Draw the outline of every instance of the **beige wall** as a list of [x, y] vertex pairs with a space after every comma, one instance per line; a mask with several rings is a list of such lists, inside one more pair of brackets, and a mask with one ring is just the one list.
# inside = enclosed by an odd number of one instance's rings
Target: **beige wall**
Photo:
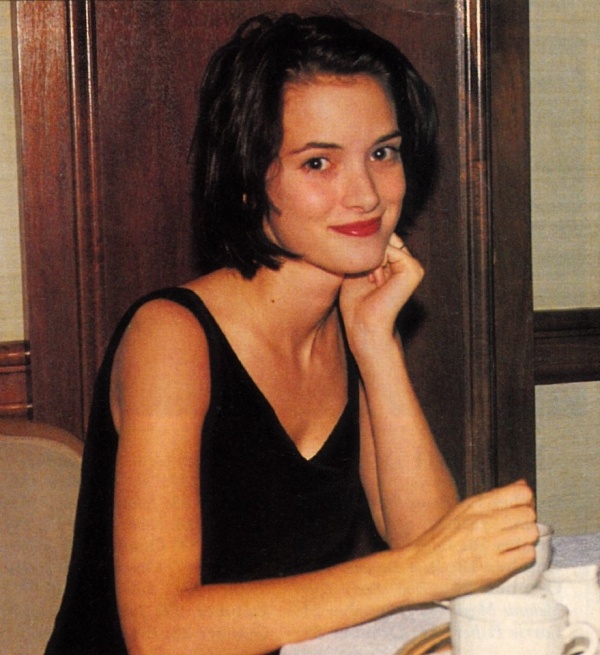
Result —
[[600, 530], [600, 382], [592, 382], [538, 387], [536, 393], [537, 408], [536, 427], [537, 436], [538, 484], [537, 488], [539, 517], [541, 521], [554, 525], [558, 534], [575, 534]]
[[[598, 209], [599, 202], [598, 115], [599, 100], [598, 39], [600, 32], [600, 3], [596, 0], [531, 0], [532, 90], [532, 141], [534, 294], [536, 309], [587, 306], [600, 306], [598, 254], [600, 248]], [[600, 428], [599, 405], [600, 383], [539, 387], [536, 391], [539, 497], [540, 517], [554, 525], [558, 533], [600, 530]], [[10, 3], [0, 1], [0, 341], [23, 339], [23, 325], [17, 184], [10, 34]]]
[[[556, 309], [600, 306], [600, 37], [600, 2], [596, 0], [530, 0], [531, 64], [532, 210], [534, 285], [534, 305], [536, 309]], [[558, 534], [575, 533], [600, 530], [600, 383], [543, 386], [536, 389], [536, 412], [538, 499], [540, 518], [554, 525]]]
[[531, 112], [533, 261], [534, 267], [534, 305], [536, 309], [550, 309], [600, 306], [600, 110], [600, 2], [596, 0], [530, 0], [531, 40]]
[[23, 315], [19, 226], [14, 101], [10, 17], [10, 3], [0, 1], [0, 341], [23, 340]]

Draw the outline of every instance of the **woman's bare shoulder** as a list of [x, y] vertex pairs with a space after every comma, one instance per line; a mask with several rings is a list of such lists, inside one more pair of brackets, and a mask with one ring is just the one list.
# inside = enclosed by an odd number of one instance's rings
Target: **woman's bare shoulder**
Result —
[[200, 415], [206, 410], [210, 393], [210, 369], [208, 347], [205, 332], [194, 314], [186, 308], [170, 300], [159, 298], [147, 302], [136, 311], [124, 334], [116, 354], [111, 377], [111, 405], [117, 430], [125, 414], [157, 418], [161, 414], [181, 413], [187, 414], [191, 411]]
[[146, 339], [168, 336], [179, 337], [184, 339], [197, 337], [204, 333], [201, 324], [191, 310], [175, 301], [165, 298], [156, 298], [146, 302], [139, 307], [133, 316], [125, 332], [125, 336], [133, 333]]

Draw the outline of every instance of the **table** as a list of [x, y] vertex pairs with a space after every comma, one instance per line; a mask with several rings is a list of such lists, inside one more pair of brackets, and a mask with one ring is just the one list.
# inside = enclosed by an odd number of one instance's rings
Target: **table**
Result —
[[[321, 637], [300, 643], [287, 645], [281, 651], [281, 655], [393, 655], [407, 642], [430, 628], [449, 622], [449, 611], [442, 607], [432, 605], [421, 609], [403, 610], [364, 624], [325, 635]], [[576, 566], [594, 563], [600, 564], [600, 533], [595, 534], [566, 537], [554, 537], [553, 542], [553, 556], [551, 566], [556, 567]]]

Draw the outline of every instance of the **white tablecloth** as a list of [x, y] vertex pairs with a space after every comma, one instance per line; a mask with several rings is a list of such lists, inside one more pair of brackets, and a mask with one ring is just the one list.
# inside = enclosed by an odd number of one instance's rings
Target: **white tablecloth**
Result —
[[[436, 605], [422, 609], [400, 611], [368, 623], [333, 633], [311, 640], [296, 644], [287, 645], [281, 651], [281, 655], [393, 655], [407, 642], [425, 631], [449, 621], [449, 611]], [[554, 537], [552, 567], [565, 567], [596, 563], [600, 564], [600, 533], [573, 537]]]

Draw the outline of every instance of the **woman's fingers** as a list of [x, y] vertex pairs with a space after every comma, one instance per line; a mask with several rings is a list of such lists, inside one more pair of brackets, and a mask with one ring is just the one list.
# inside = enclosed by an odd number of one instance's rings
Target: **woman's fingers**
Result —
[[403, 240], [394, 233], [390, 238], [384, 256], [381, 266], [374, 270], [371, 276], [371, 280], [378, 287], [393, 279], [400, 285], [405, 292], [402, 294], [404, 302], [410, 296], [422, 279], [424, 275], [424, 271], [421, 265], [411, 254]]
[[406, 249], [406, 245], [402, 239], [395, 233], [393, 233], [390, 238], [389, 243], [390, 246], [395, 248], [399, 250], [404, 250]]
[[[535, 546], [531, 544], [526, 544], [515, 548], [504, 551], [501, 556], [502, 563], [507, 571], [507, 573], [499, 579], [509, 577], [524, 567], [532, 563], [535, 559], [536, 555]], [[498, 582], [496, 580], [492, 582]]]
[[382, 264], [382, 268], [386, 268], [391, 263], [398, 261], [402, 258], [402, 255], [412, 257], [407, 246], [401, 238], [397, 234], [393, 233], [390, 239], [385, 253], [384, 260]]
[[465, 501], [466, 505], [476, 505], [482, 511], [487, 511], [498, 510], [515, 506], [526, 505], [533, 507], [534, 497], [532, 490], [524, 481], [519, 481], [472, 497]]
[[528, 523], [517, 526], [513, 526], [510, 530], [503, 531], [500, 536], [500, 545], [503, 553], [509, 551], [523, 547], [530, 546], [534, 546], [539, 537], [539, 531], [535, 524]]
[[539, 535], [536, 520], [536, 515], [533, 505], [533, 493], [527, 485], [522, 483], [517, 483], [472, 497], [459, 506], [459, 512], [461, 511], [474, 522], [474, 529], [480, 532], [480, 538], [490, 537], [496, 540], [501, 550], [513, 548], [529, 543], [535, 543]]
[[368, 276], [362, 277], [346, 278], [342, 286], [341, 305], [344, 320], [351, 326], [354, 312], [358, 307], [358, 303], [364, 302], [365, 319], [368, 324], [379, 323], [387, 333], [393, 325], [398, 313], [419, 284], [424, 274], [423, 270], [419, 262], [411, 256], [403, 242], [397, 235], [393, 234], [390, 238], [381, 265], [370, 272]]
[[468, 593], [478, 588], [482, 588], [512, 574], [519, 569], [533, 561], [535, 557], [535, 544], [539, 536], [535, 512], [532, 506], [533, 493], [525, 483], [515, 483], [505, 487], [471, 497], [460, 504], [432, 529], [415, 542], [451, 575], [448, 579], [451, 594]]

